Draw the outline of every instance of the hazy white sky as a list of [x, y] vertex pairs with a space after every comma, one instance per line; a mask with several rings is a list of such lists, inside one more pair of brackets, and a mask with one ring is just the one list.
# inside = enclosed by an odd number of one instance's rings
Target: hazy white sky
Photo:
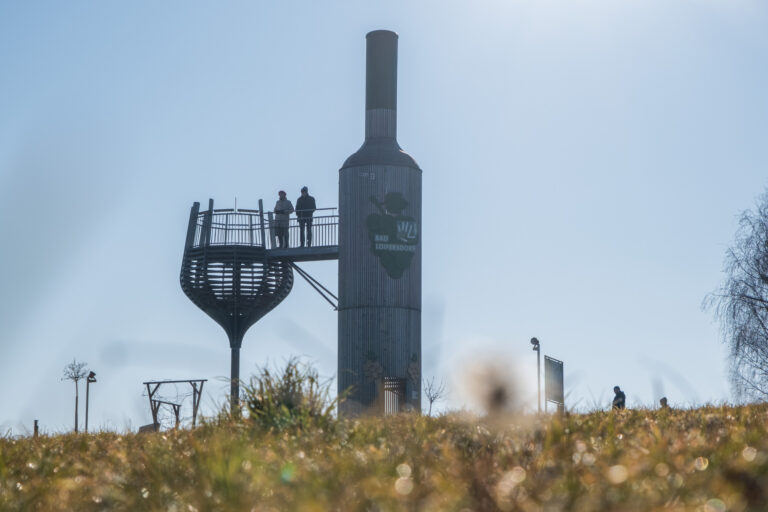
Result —
[[[702, 298], [720, 284], [723, 255], [735, 232], [737, 213], [751, 206], [765, 187], [768, 158], [768, 7], [757, 1], [497, 1], [477, 2], [422, 1], [364, 2], [3, 2], [0, 6], [0, 265], [0, 427], [20, 434], [36, 417], [47, 431], [72, 428], [73, 385], [60, 381], [62, 367], [74, 357], [88, 362], [100, 381], [91, 388], [91, 426], [122, 429], [151, 421], [141, 382], [148, 379], [207, 378], [206, 411], [226, 400], [229, 353], [225, 332], [183, 296], [178, 279], [189, 207], [212, 197], [220, 207], [255, 207], [260, 197], [270, 204], [281, 187], [294, 199], [306, 184], [321, 206], [337, 205], [338, 168], [363, 139], [365, 33], [382, 27], [400, 33], [398, 141], [423, 167], [423, 374], [451, 381], [450, 408], [468, 404], [460, 377], [473, 355], [506, 354], [510, 374], [521, 379], [527, 401], [535, 395], [535, 357], [527, 340], [537, 335], [545, 353], [565, 361], [568, 406], [605, 408], [616, 383], [626, 389], [629, 405], [653, 404], [665, 393], [673, 405], [729, 400], [724, 347], [710, 313], [701, 311]], [[336, 314], [301, 280], [286, 301], [248, 331], [241, 356], [243, 376], [258, 365], [304, 354], [329, 378], [336, 370]], [[336, 262], [304, 265], [315, 276], [335, 290]]]

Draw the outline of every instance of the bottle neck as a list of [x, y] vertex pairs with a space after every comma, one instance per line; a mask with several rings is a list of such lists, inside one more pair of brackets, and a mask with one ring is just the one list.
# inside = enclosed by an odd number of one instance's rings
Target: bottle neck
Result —
[[396, 138], [397, 80], [397, 44], [398, 36], [394, 32], [383, 30], [377, 30], [367, 34], [366, 63], [366, 102], [365, 133], [366, 139], [375, 138]]
[[366, 110], [365, 116], [365, 139], [380, 137], [384, 137], [396, 139], [397, 113], [395, 109], [379, 108]]

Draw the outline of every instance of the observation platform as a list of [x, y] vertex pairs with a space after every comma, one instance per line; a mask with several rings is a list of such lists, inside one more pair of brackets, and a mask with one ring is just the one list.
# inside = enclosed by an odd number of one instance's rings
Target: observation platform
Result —
[[211, 201], [208, 210], [193, 212], [195, 227], [194, 232], [188, 231], [187, 250], [192, 252], [205, 251], [208, 259], [216, 260], [216, 253], [220, 252], [223, 256], [235, 249], [239, 252], [253, 252], [258, 253], [267, 260], [293, 262], [333, 260], [338, 259], [338, 229], [339, 217], [336, 208], [318, 208], [314, 213], [311, 226], [312, 238], [311, 246], [301, 246], [300, 225], [294, 213], [290, 216], [288, 230], [288, 248], [279, 248], [277, 237], [277, 224], [272, 211], [264, 211], [261, 200], [259, 209], [213, 209]]
[[[338, 298], [309, 274], [298, 266], [297, 262], [339, 259], [338, 234], [339, 217], [335, 208], [315, 209], [311, 224], [312, 246], [301, 247], [300, 222], [295, 216], [289, 217], [289, 225], [282, 234], [287, 236], [287, 247], [280, 248], [277, 243], [278, 228], [274, 213], [263, 209], [263, 201], [259, 199], [259, 209], [214, 209], [212, 198], [206, 210], [200, 212], [200, 203], [194, 202], [190, 214], [180, 275], [181, 288], [190, 300], [221, 326], [227, 334], [231, 350], [231, 395], [234, 406], [238, 403], [239, 391], [239, 353], [245, 333], [252, 325], [282, 302], [292, 290], [295, 272], [306, 280], [334, 309], [338, 309]], [[162, 405], [160, 401], [150, 402], [154, 413]], [[169, 403], [178, 417], [179, 404]]]

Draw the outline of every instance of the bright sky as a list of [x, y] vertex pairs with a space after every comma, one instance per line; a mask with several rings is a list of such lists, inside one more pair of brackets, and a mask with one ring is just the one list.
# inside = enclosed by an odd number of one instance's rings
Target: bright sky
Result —
[[[0, 432], [24, 433], [36, 417], [45, 431], [72, 429], [74, 386], [60, 380], [63, 366], [74, 358], [87, 361], [99, 380], [91, 388], [91, 427], [122, 429], [151, 422], [142, 380], [206, 377], [205, 411], [226, 400], [229, 351], [225, 332], [186, 298], [177, 282], [190, 206], [213, 197], [219, 207], [256, 207], [259, 197], [269, 206], [283, 187], [293, 201], [305, 184], [321, 206], [337, 205], [338, 168], [363, 140], [365, 33], [388, 28], [399, 33], [399, 142], [423, 168], [423, 374], [450, 382], [450, 400], [440, 408], [470, 406], [460, 377], [472, 358], [504, 353], [531, 406], [535, 395], [535, 357], [528, 340], [538, 336], [544, 353], [565, 361], [567, 406], [583, 409], [608, 406], [616, 383], [626, 391], [629, 405], [652, 405], [665, 393], [673, 406], [730, 400], [725, 349], [711, 314], [700, 309], [703, 298], [720, 284], [723, 256], [734, 235], [738, 212], [751, 206], [765, 187], [768, 164], [768, 6], [749, 0], [629, 1], [424, 1], [350, 2], [4, 2], [0, 4], [0, 305]], [[257, 365], [303, 354], [330, 378], [336, 372], [336, 316], [304, 281], [298, 281], [289, 298], [247, 332], [241, 356], [241, 374], [250, 375]], [[332, 289], [336, 287], [336, 262], [320, 262], [303, 266]]]

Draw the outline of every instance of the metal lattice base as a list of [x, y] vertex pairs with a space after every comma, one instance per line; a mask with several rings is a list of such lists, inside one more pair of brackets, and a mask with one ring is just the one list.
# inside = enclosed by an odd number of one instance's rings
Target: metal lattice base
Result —
[[181, 286], [186, 295], [200, 308], [224, 328], [227, 333], [232, 348], [239, 348], [243, 337], [248, 328], [274, 308], [289, 295], [293, 284], [293, 272], [290, 263], [267, 259], [265, 249], [261, 247], [231, 246], [212, 246], [186, 250], [183, 261], [181, 275]]

